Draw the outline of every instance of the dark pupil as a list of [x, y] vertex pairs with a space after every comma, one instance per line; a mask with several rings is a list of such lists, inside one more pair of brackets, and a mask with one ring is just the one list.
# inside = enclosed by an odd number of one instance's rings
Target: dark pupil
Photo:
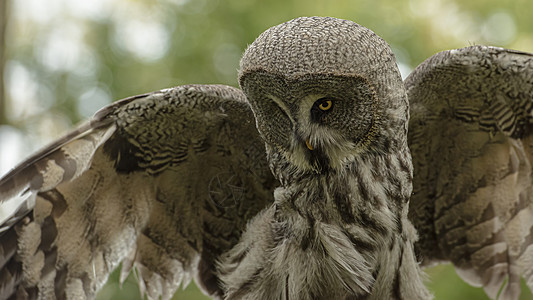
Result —
[[333, 99], [329, 98], [319, 98], [313, 105], [311, 109], [311, 121], [314, 122], [321, 122], [321, 121], [325, 114], [327, 114], [330, 110], [331, 112], [331, 108], [325, 111], [319, 108], [319, 106], [327, 107], [328, 105], [327, 100], [332, 101], [332, 106], [333, 104]]

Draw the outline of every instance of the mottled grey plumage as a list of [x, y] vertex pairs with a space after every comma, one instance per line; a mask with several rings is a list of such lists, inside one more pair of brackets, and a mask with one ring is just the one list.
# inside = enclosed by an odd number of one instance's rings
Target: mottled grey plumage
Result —
[[[241, 62], [240, 83], [256, 116], [258, 130], [265, 141], [270, 166], [281, 185], [275, 192], [275, 204], [251, 221], [240, 243], [224, 256], [219, 270], [228, 289], [228, 299], [272, 299], [339, 299], [368, 296], [372, 299], [418, 299], [430, 297], [420, 279], [412, 248], [416, 234], [407, 218], [407, 204], [411, 191], [412, 170], [407, 141], [407, 97], [392, 53], [384, 41], [369, 30], [348, 21], [318, 18], [303, 18], [268, 29], [246, 51]], [[333, 107], [314, 120], [311, 110], [323, 98], [333, 100]], [[313, 150], [307, 149], [306, 140], [313, 146]]]
[[498, 299], [517, 299], [520, 292], [520, 276], [524, 277], [529, 288], [533, 290], [533, 223], [532, 158], [533, 54], [491, 47], [476, 46], [438, 53], [419, 66], [405, 81], [410, 101], [411, 118], [409, 126], [409, 142], [415, 170], [414, 190], [410, 206], [410, 217], [420, 234], [419, 251], [425, 265], [435, 261], [452, 261], [461, 277], [472, 285], [484, 287], [487, 294], [492, 298], [496, 298], [507, 276], [508, 283]]
[[122, 100], [99, 111], [91, 121], [61, 141], [45, 149], [12, 171], [0, 181], [0, 198], [4, 199], [17, 193], [40, 193], [29, 195], [35, 202], [34, 210], [18, 213], [27, 216], [3, 235], [0, 252], [3, 262], [0, 277], [0, 300], [15, 293], [33, 298], [92, 298], [121, 260], [124, 276], [135, 264], [142, 288], [152, 300], [161, 296], [167, 300], [181, 284], [187, 285], [193, 275], [203, 289], [214, 296], [223, 297], [219, 282], [215, 275], [215, 264], [217, 257], [236, 243], [248, 220], [273, 200], [272, 191], [277, 184], [268, 169], [263, 146], [255, 128], [252, 114], [241, 91], [225, 86], [184, 86]]
[[21, 194], [28, 198], [24, 206], [0, 228], [0, 297], [57, 298], [92, 298], [121, 260], [124, 275], [136, 266], [143, 291], [151, 298], [169, 299], [178, 287], [194, 277], [205, 292], [214, 298], [237, 299], [430, 299], [419, 265], [452, 260], [465, 280], [484, 287], [489, 296], [495, 299], [506, 276], [509, 280], [499, 299], [518, 299], [520, 276], [533, 288], [533, 224], [531, 191], [531, 109], [533, 105], [533, 56], [526, 53], [480, 46], [438, 53], [420, 66], [402, 83], [394, 56], [386, 42], [369, 30], [350, 21], [317, 17], [295, 19], [267, 30], [244, 52], [239, 77], [242, 91], [224, 86], [184, 86], [125, 99], [102, 109], [85, 125], [32, 157], [0, 179], [0, 199], [5, 201]]

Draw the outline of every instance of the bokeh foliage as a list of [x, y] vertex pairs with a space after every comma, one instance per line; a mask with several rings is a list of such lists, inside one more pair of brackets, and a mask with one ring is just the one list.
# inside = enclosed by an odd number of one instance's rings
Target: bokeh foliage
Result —
[[[350, 19], [370, 28], [390, 43], [399, 60], [402, 73], [407, 74], [422, 61], [438, 51], [476, 44], [487, 44], [533, 52], [533, 0], [506, 1], [492, 0], [447, 1], [443, 0], [340, 0], [336, 1], [320, 0], [160, 0], [154, 1], [132, 0], [95, 1], [71, 0], [10, 0], [5, 51], [6, 58], [4, 70], [7, 106], [0, 111], [0, 120], [8, 120], [0, 128], [0, 171], [7, 164], [12, 165], [29, 151], [62, 134], [76, 123], [88, 117], [100, 107], [114, 100], [145, 92], [188, 83], [221, 83], [235, 86], [239, 58], [245, 47], [267, 28], [299, 16], [319, 15]], [[436, 299], [487, 299], [482, 290], [469, 287], [458, 278], [450, 266], [430, 270], [431, 277], [429, 285], [436, 294]], [[98, 299], [134, 299], [140, 297], [131, 275], [120, 292], [115, 273], [106, 287], [99, 295]], [[202, 299], [193, 288], [177, 294], [180, 299]], [[524, 295], [522, 299], [533, 299], [530, 293]], [[24, 149], [13, 154], [13, 149]]]

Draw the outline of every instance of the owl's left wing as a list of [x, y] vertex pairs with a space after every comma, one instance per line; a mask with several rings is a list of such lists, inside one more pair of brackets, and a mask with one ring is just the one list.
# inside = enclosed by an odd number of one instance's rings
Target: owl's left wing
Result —
[[254, 117], [243, 93], [235, 88], [219, 85], [192, 85], [173, 88], [121, 100], [101, 110], [86, 124], [34, 155], [0, 179], [0, 203], [18, 195], [28, 197], [21, 209], [0, 227], [0, 298], [79, 299], [92, 298], [121, 260], [124, 275], [135, 265], [140, 284], [150, 299], [169, 299], [177, 288], [193, 276], [206, 293], [219, 298], [222, 294], [215, 267], [218, 256], [236, 244], [248, 220], [271, 201], [276, 182], [269, 170], [263, 143], [255, 127]]
[[452, 261], [462, 279], [473, 285], [483, 287], [490, 298], [517, 299], [520, 292], [520, 280], [523, 276], [529, 288], [533, 289], [533, 66], [533, 54], [492, 47], [473, 46], [465, 48], [438, 53], [417, 67], [405, 82], [410, 103], [409, 142], [414, 164], [414, 189], [410, 204], [409, 218], [419, 230], [418, 254], [424, 264], [442, 261]]

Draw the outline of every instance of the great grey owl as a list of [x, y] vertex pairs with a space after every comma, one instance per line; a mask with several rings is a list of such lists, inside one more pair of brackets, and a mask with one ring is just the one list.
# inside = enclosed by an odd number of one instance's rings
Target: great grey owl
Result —
[[518, 299], [521, 277], [533, 288], [533, 228], [532, 161], [533, 54], [480, 45], [438, 53], [423, 63], [403, 83], [389, 45], [371, 31], [350, 21], [321, 17], [298, 18], [266, 30], [244, 52], [238, 78], [242, 90], [222, 85], [187, 85], [128, 98], [103, 108], [88, 122], [25, 161], [0, 180], [0, 198], [3, 202], [20, 195], [27, 198], [18, 211], [3, 224], [0, 240], [0, 298], [91, 299], [121, 261], [123, 277], [136, 267], [142, 291], [151, 299], [169, 299], [179, 286], [195, 280], [205, 293], [217, 299], [431, 299], [419, 267], [451, 260], [462, 278], [474, 285], [483, 286], [490, 298]]

